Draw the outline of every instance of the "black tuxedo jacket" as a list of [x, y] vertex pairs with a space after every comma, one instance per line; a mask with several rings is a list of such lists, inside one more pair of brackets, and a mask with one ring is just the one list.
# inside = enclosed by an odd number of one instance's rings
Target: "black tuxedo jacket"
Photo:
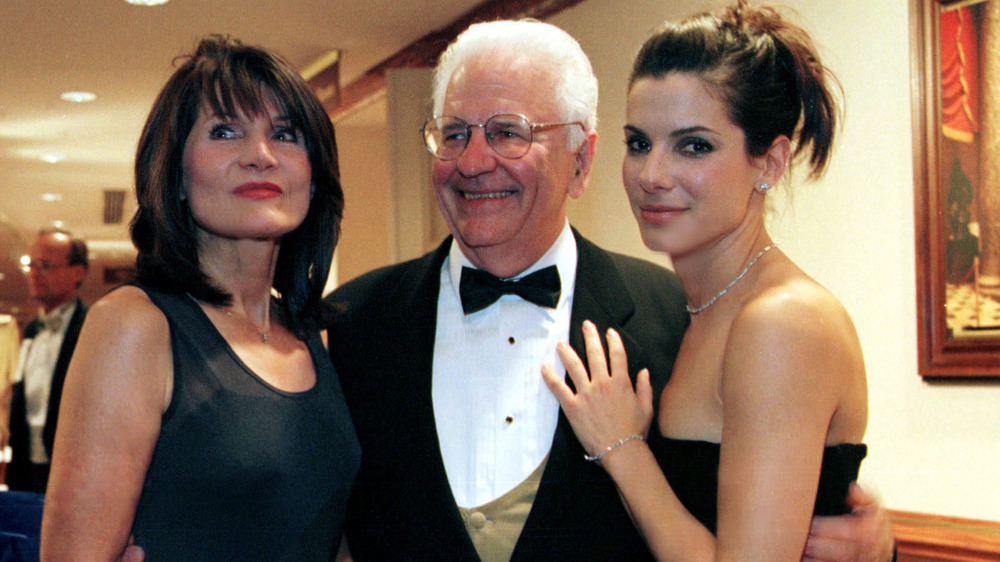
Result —
[[[448, 483], [436, 433], [431, 394], [432, 361], [440, 270], [452, 242], [449, 237], [437, 250], [418, 259], [371, 272], [339, 288], [326, 301], [343, 308], [329, 330], [330, 353], [337, 368], [363, 451], [362, 464], [348, 509], [346, 534], [356, 560], [477, 560], [477, 554], [465, 528]], [[517, 543], [512, 560], [642, 560], [651, 557], [621, 503], [615, 487], [601, 467], [583, 460], [584, 452], [562, 412], [533, 507]], [[663, 268], [635, 258], [605, 252], [580, 236], [574, 229], [579, 255], [571, 322], [571, 345], [584, 357], [581, 322], [588, 318], [602, 330], [612, 326], [623, 336], [633, 377], [640, 367], [650, 368], [657, 398], [668, 378], [687, 322], [683, 294], [675, 276]]]
[[[69, 321], [55, 366], [52, 379], [45, 426], [43, 430], [43, 440], [47, 453], [51, 457], [63, 387], [70, 360], [74, 351], [88, 309], [80, 300], [76, 298], [76, 309]], [[11, 489], [24, 489], [27, 467], [30, 462], [29, 453], [29, 442], [30, 438], [28, 429], [24, 381], [20, 381], [12, 386], [12, 393], [10, 416], [10, 445], [12, 449], [12, 461], [8, 468], [7, 482]], [[26, 325], [22, 335], [25, 339], [35, 337], [42, 325], [40, 320], [36, 318]]]

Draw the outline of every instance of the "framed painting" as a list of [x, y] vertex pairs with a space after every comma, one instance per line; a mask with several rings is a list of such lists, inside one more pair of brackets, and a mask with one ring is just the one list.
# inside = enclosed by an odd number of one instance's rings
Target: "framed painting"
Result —
[[927, 378], [1000, 378], [1000, 0], [911, 0], [916, 245], [919, 373]]

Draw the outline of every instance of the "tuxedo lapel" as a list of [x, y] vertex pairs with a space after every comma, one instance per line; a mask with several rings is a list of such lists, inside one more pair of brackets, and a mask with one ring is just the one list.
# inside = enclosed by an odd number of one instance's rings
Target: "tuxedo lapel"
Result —
[[577, 277], [571, 317], [570, 344], [582, 358], [586, 357], [581, 325], [584, 320], [591, 320], [602, 335], [608, 327], [620, 329], [634, 313], [635, 306], [617, 269], [606, 254], [574, 231], [576, 236], [579, 255]]
[[[367, 436], [364, 451], [372, 471], [398, 481], [399, 497], [392, 500], [405, 513], [420, 514], [408, 518], [401, 533], [414, 538], [409, 544], [419, 544], [425, 560], [476, 560], [476, 551], [466, 530], [448, 481], [437, 436], [432, 399], [433, 356], [441, 268], [451, 246], [450, 236], [437, 250], [406, 267], [380, 297], [381, 308], [376, 316], [368, 320], [379, 325], [372, 331], [375, 341], [356, 343], [363, 348], [373, 350], [377, 357], [366, 356], [360, 359], [375, 378], [395, 387], [389, 392], [377, 387], [369, 390], [380, 395], [357, 401], [355, 407], [361, 416], [378, 416], [380, 420], [356, 424], [360, 427], [386, 426], [382, 436]], [[379, 404], [384, 412], [368, 412], [372, 404]], [[356, 376], [370, 376], [362, 372]]]
[[[410, 307], [396, 307], [395, 311], [405, 313], [410, 319], [411, 358], [415, 361], [412, 380], [413, 428], [417, 435], [415, 441], [425, 445], [425, 450], [413, 456], [415, 474], [425, 475], [422, 479], [428, 488], [422, 502], [426, 510], [427, 536], [433, 536], [442, 560], [475, 559], [475, 548], [465, 527], [447, 477], [435, 421], [432, 393], [433, 360], [441, 269], [451, 247], [452, 238], [448, 237], [432, 255], [425, 270], [421, 271], [417, 290], [412, 293]], [[401, 283], [399, 287], [407, 287], [408, 283]]]
[[[584, 451], [561, 409], [549, 457], [534, 504], [515, 550], [513, 560], [530, 559], [525, 553], [546, 553], [545, 543], [551, 541], [548, 530], [565, 526], [564, 519], [582, 512], [579, 507], [593, 503], [593, 495], [598, 493], [599, 482], [608, 480], [602, 468], [582, 461]], [[584, 238], [574, 229], [578, 252], [578, 261], [570, 324], [570, 344], [582, 358], [586, 358], [581, 327], [583, 320], [592, 320], [602, 332], [611, 326], [621, 333], [621, 328], [634, 313], [635, 306], [616, 267], [606, 254]], [[622, 333], [631, 364], [633, 355], [642, 356], [638, 344], [626, 333]], [[618, 508], [613, 504], [610, 509]]]
[[[52, 384], [54, 396], [61, 396], [61, 391], [67, 370], [76, 346], [84, 321], [87, 311], [87, 307], [78, 299], [76, 299], [76, 306], [73, 314], [68, 322], [54, 372]], [[58, 411], [58, 402], [53, 405]]]
[[76, 306], [68, 324], [53, 373], [50, 389], [49, 402], [45, 427], [43, 431], [43, 440], [49, 455], [51, 456], [53, 447], [58, 416], [64, 384], [69, 365], [76, 346], [85, 317], [88, 308], [80, 300], [76, 298]]

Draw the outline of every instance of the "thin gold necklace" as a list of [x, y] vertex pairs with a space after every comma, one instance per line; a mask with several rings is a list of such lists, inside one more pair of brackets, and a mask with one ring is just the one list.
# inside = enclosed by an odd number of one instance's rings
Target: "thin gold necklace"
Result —
[[252, 321], [247, 317], [242, 317], [235, 314], [225, 308], [220, 308], [225, 314], [246, 324], [249, 328], [260, 336], [262, 343], [269, 343], [269, 339], [268, 335], [271, 329], [270, 325], [265, 331], [260, 331]]
[[[268, 326], [267, 330], [259, 331], [249, 318], [236, 315], [226, 308], [219, 306], [213, 306], [213, 308], [220, 310], [225, 314], [245, 324], [253, 331], [260, 336], [262, 343], [269, 343], [269, 333], [272, 327]], [[188, 297], [197, 304], [200, 302], [194, 296], [187, 292]]]
[[687, 304], [686, 309], [689, 314], [695, 315], [705, 310], [715, 303], [720, 298], [724, 295], [739, 281], [743, 278], [746, 274], [764, 254], [772, 249], [777, 247], [777, 244], [771, 244], [760, 251], [736, 277], [723, 289], [702, 306], [695, 308]]

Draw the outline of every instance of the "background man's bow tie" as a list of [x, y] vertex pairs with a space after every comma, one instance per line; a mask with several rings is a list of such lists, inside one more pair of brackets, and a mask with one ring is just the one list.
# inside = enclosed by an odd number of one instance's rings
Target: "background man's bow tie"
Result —
[[42, 325], [42, 329], [49, 331], [54, 333], [59, 331], [63, 324], [63, 320], [61, 316], [56, 314], [49, 317], [41, 318]]

